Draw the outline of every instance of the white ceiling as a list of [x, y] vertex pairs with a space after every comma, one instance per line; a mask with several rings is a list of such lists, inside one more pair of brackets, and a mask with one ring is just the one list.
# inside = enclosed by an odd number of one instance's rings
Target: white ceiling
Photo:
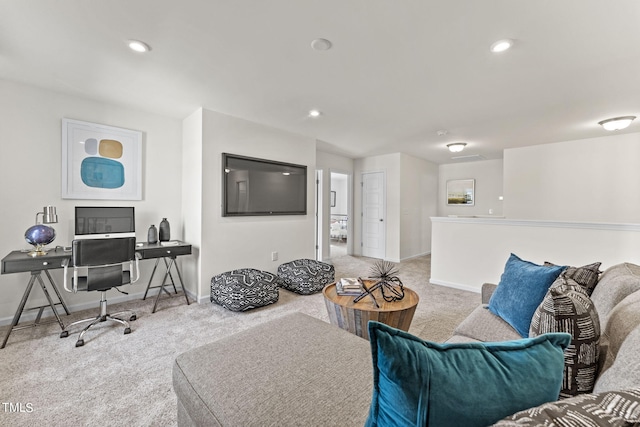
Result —
[[[0, 0], [0, 78], [29, 84], [182, 119], [201, 107], [319, 139], [319, 149], [353, 157], [402, 152], [439, 163], [453, 162], [445, 144], [461, 140], [469, 143], [463, 155], [480, 155], [488, 159], [501, 158], [505, 148], [608, 135], [596, 122], [620, 115], [640, 115], [640, 0], [111, 0]], [[500, 38], [514, 38], [516, 46], [503, 54], [491, 54], [489, 46]], [[138, 39], [150, 44], [153, 51], [141, 55], [127, 49], [126, 39]], [[319, 37], [330, 39], [334, 47], [327, 51], [311, 50], [310, 41]], [[317, 120], [306, 116], [312, 107], [324, 112]], [[640, 118], [623, 132], [640, 132]], [[437, 130], [447, 130], [447, 136], [437, 136]]]

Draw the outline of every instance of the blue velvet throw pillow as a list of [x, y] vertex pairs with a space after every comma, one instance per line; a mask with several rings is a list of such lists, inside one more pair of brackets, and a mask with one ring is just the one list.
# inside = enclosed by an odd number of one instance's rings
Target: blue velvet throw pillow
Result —
[[506, 264], [498, 286], [491, 297], [488, 307], [491, 312], [500, 317], [508, 323], [523, 337], [528, 337], [531, 320], [537, 308], [544, 298], [549, 287], [566, 268], [566, 266], [545, 266], [522, 260], [518, 256], [511, 254]]
[[548, 402], [557, 400], [561, 387], [564, 365], [564, 349], [570, 344], [571, 336], [566, 333], [549, 333], [534, 338], [492, 343], [461, 343], [439, 344], [422, 340], [408, 333], [374, 321], [369, 321], [369, 333], [373, 362], [373, 396], [366, 427], [380, 426], [485, 427], [513, 413]]

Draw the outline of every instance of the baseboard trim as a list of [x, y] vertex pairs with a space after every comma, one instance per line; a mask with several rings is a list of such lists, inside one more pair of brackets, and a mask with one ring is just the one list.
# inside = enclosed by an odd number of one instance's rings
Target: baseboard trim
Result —
[[[143, 291], [135, 293], [131, 293], [127, 295], [119, 295], [109, 296], [108, 299], [109, 304], [114, 304], [136, 300], [142, 300], [144, 293]], [[99, 295], [98, 294], [98, 300], [71, 305], [67, 304], [70, 313], [71, 313], [94, 308], [99, 311]], [[27, 311], [26, 308], [20, 319], [19, 325], [25, 322], [34, 322], [37, 316], [37, 310]], [[191, 301], [196, 301], [199, 303], [207, 301], [208, 297], [205, 297], [198, 299], [195, 294], [187, 290], [187, 295]], [[8, 317], [0, 318], [0, 326], [6, 326], [11, 325], [14, 316]], [[52, 309], [48, 307], [43, 310], [42, 319], [49, 317], [53, 318], [54, 316]], [[56, 306], [59, 315], [65, 315], [64, 309], [60, 305]], [[156, 292], [148, 296], [147, 299], [156, 298]]]
[[[98, 297], [95, 301], [86, 302], [72, 305], [67, 304], [70, 313], [84, 310], [94, 308], [99, 311], [99, 294]], [[108, 301], [111, 304], [115, 304], [129, 301], [137, 299], [142, 299], [144, 292], [139, 292], [139, 293], [124, 295], [109, 296]], [[27, 311], [26, 308], [20, 319], [20, 325], [24, 322], [35, 321], [37, 314], [37, 310]], [[0, 326], [11, 325], [14, 316], [8, 317], [0, 318]], [[48, 307], [43, 310], [42, 319], [49, 317], [54, 317], [54, 315], [51, 308]], [[56, 306], [59, 315], [65, 315], [64, 308], [58, 305]]]
[[435, 285], [452, 288], [468, 291], [480, 294], [481, 292], [481, 287], [472, 286], [463, 284], [454, 283], [432, 278], [429, 279], [430, 283]]
[[401, 259], [401, 262], [406, 261], [424, 256], [431, 255], [431, 251], [430, 251], [414, 255], [407, 257]]

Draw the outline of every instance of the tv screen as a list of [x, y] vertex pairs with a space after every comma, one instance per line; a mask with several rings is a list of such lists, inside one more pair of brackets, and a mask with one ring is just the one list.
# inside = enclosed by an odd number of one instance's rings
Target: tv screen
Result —
[[223, 153], [223, 216], [291, 215], [307, 215], [307, 166], [241, 156]]
[[75, 228], [74, 239], [100, 238], [125, 237], [135, 237], [135, 214], [134, 207], [95, 207], [75, 206]]

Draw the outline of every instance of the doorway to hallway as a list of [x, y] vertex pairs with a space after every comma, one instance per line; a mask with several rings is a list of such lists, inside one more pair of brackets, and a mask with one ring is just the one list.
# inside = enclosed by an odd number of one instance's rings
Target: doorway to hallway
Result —
[[329, 256], [332, 258], [349, 254], [348, 244], [350, 243], [350, 220], [349, 216], [350, 212], [349, 206], [350, 194], [350, 180], [348, 174], [335, 172], [331, 172], [330, 177], [330, 213], [329, 222], [330, 252]]

